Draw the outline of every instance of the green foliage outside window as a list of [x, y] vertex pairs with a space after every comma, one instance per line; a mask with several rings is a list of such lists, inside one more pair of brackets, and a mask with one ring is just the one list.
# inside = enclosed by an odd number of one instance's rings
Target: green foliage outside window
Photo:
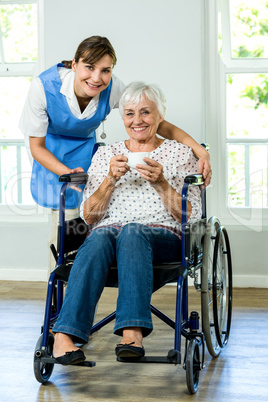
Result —
[[20, 62], [32, 62], [37, 60], [38, 53], [37, 50], [37, 8], [36, 4], [16, 4], [2, 5], [0, 4], [0, 15], [1, 33], [2, 47], [4, 51], [4, 58], [1, 62], [13, 63]]
[[230, 1], [232, 28], [232, 42], [233, 44], [232, 49], [233, 57], [237, 58], [250, 57], [268, 57], [268, 51], [267, 47], [268, 37], [268, 2], [263, 0], [249, 0], [236, 2], [238, 1]]
[[255, 81], [256, 82], [252, 81], [251, 84], [246, 86], [244, 90], [241, 94], [241, 97], [246, 97], [250, 99], [254, 104], [254, 108], [257, 109], [261, 106], [264, 105], [262, 106], [268, 107], [268, 82], [267, 75], [263, 74], [258, 74]]
[[[260, 73], [236, 74], [227, 74], [227, 124], [228, 138], [241, 139], [241, 144], [245, 138], [251, 139], [253, 145], [255, 139], [268, 139], [268, 74]], [[263, 144], [258, 146], [252, 145], [228, 144], [228, 171], [229, 205], [237, 207], [249, 206], [256, 207], [267, 206], [267, 145]], [[268, 1], [260, 0], [230, 1], [231, 23], [232, 57], [241, 59], [252, 58], [268, 58]], [[246, 202], [245, 181], [249, 173], [250, 191], [249, 198]]]
[[[0, 119], [1, 123], [0, 132], [0, 204], [10, 203], [14, 203], [32, 204], [33, 202], [30, 196], [29, 189], [29, 171], [31, 170], [29, 162], [23, 142], [23, 137], [18, 127], [19, 120], [32, 77], [32, 70], [38, 57], [37, 13], [37, 3], [20, 4], [16, 3], [10, 4], [8, 2], [2, 3], [0, 0], [0, 64], [2, 73], [0, 79]], [[7, 193], [12, 201], [8, 201]], [[23, 179], [24, 185], [21, 185]]]

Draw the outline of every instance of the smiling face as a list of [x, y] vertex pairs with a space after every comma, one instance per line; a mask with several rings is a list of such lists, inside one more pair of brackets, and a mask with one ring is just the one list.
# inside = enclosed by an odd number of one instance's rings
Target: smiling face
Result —
[[111, 57], [107, 54], [94, 64], [88, 64], [84, 63], [81, 59], [77, 63], [73, 58], [72, 65], [72, 69], [75, 73], [74, 87], [74, 91], [77, 97], [82, 98], [91, 98], [97, 95], [105, 89], [107, 88], [110, 82], [112, 73], [113, 61]]
[[155, 103], [151, 101], [145, 96], [143, 98], [137, 105], [133, 104], [127, 104], [124, 108], [123, 115], [123, 119], [126, 130], [130, 137], [130, 140], [145, 143], [154, 142], [157, 131], [159, 125], [163, 120], [159, 113]]

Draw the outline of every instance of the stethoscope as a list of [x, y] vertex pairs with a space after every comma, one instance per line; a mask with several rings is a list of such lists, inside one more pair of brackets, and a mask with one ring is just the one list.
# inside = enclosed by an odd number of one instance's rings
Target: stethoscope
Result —
[[105, 139], [107, 136], [105, 132], [104, 123], [105, 119], [106, 120], [105, 118], [102, 122], [102, 133], [100, 134], [100, 138], [103, 139]]

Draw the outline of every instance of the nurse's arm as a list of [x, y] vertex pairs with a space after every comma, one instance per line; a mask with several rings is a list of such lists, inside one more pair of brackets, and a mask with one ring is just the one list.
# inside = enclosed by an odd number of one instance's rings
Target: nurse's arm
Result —
[[60, 176], [61, 175], [70, 173], [81, 172], [85, 171], [80, 167], [74, 169], [70, 169], [56, 158], [46, 147], [45, 142], [46, 137], [29, 137], [30, 147], [31, 153], [34, 159], [40, 164], [48, 170]]
[[163, 137], [171, 140], [175, 140], [191, 148], [194, 154], [198, 160], [198, 173], [203, 175], [203, 177], [205, 180], [205, 186], [207, 186], [210, 182], [211, 177], [212, 173], [210, 160], [210, 156], [208, 152], [190, 136], [184, 131], [181, 129], [165, 120], [158, 126], [157, 133]]

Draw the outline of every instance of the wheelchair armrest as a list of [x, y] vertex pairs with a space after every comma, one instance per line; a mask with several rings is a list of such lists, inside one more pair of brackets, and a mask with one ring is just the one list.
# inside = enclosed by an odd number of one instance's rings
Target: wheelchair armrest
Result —
[[202, 185], [204, 182], [202, 175], [203, 174], [191, 174], [193, 175], [189, 175], [185, 177], [184, 182], [189, 184], [192, 185]]
[[64, 182], [71, 183], [73, 182], [81, 184], [85, 184], [87, 183], [88, 175], [87, 173], [73, 173], [71, 174], [65, 174], [60, 176], [59, 178], [59, 182]]

